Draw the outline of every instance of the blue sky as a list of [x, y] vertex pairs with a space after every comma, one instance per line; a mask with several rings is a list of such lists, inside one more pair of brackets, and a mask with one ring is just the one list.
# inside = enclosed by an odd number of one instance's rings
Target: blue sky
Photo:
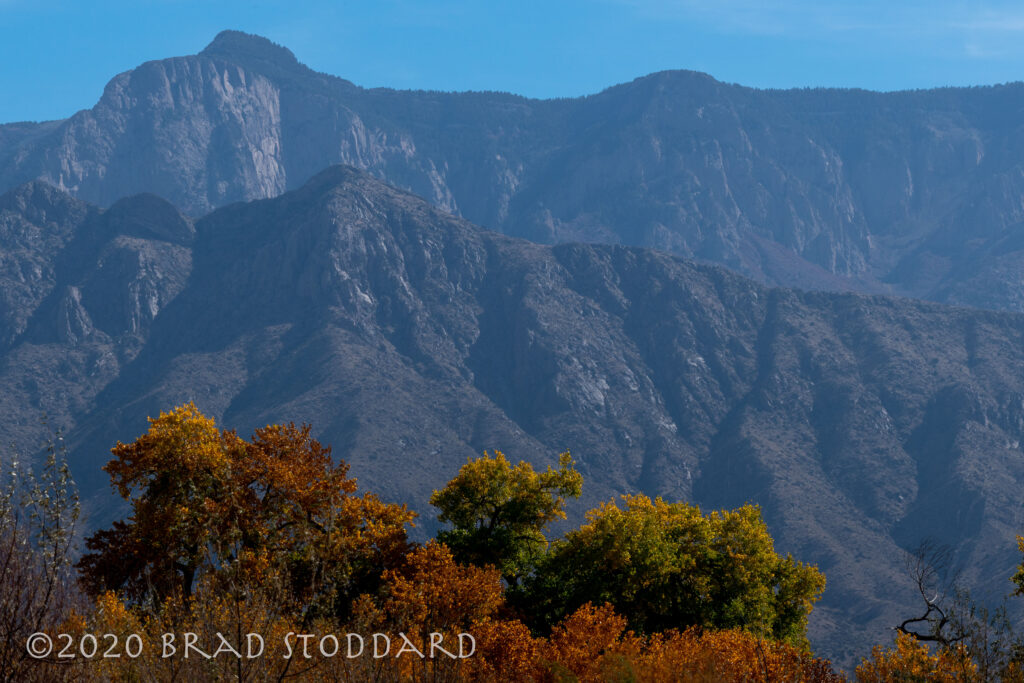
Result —
[[1024, 3], [932, 0], [862, 0], [858, 2], [791, 0], [767, 3], [750, 0], [330, 0], [309, 2], [157, 0], [0, 0], [0, 122], [62, 118], [94, 104], [110, 77], [147, 60], [198, 52], [224, 27], [264, 35], [292, 49], [303, 63], [362, 85], [451, 90], [504, 90], [537, 97], [568, 96], [591, 93], [654, 71], [681, 68], [706, 71], [720, 80], [758, 87], [837, 86], [886, 90], [953, 85], [990, 84], [1024, 79]]

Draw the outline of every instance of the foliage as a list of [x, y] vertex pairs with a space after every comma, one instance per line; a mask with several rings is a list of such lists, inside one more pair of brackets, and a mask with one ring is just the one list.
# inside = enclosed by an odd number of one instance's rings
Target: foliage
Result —
[[[314, 641], [307, 658], [300, 655], [293, 637], [292, 659], [285, 659], [287, 633], [303, 632], [286, 619], [275, 615], [266, 601], [247, 602], [241, 610], [232, 601], [199, 583], [191, 602], [170, 599], [157, 617], [141, 617], [111, 593], [99, 596], [87, 622], [77, 630], [118, 634], [122, 640], [131, 633], [143, 633], [147, 642], [159, 642], [162, 633], [196, 632], [200, 643], [218, 643], [218, 632], [232, 643], [245, 643], [244, 633], [261, 633], [267, 647], [260, 658], [219, 657], [214, 659], [162, 657], [159, 648], [148, 650], [138, 659], [75, 661], [68, 680], [91, 681], [185, 680], [194, 681], [240, 680], [391, 681], [415, 682], [472, 681], [503, 683], [510, 681], [555, 681], [746, 682], [756, 680], [837, 683], [844, 679], [832, 671], [829, 663], [784, 643], [759, 638], [740, 630], [705, 631], [692, 629], [640, 636], [628, 630], [626, 620], [609, 605], [598, 607], [586, 604], [555, 627], [548, 639], [532, 637], [525, 625], [502, 612], [500, 583], [496, 571], [457, 565], [444, 545], [434, 543], [412, 551], [408, 566], [389, 573], [379, 596], [360, 598], [350, 621], [343, 624], [326, 620], [313, 622], [305, 633], [390, 633], [393, 639], [391, 657], [326, 657]], [[451, 647], [453, 630], [471, 632], [477, 644], [474, 656], [462, 660], [392, 655], [402, 642], [396, 633], [405, 633], [411, 646], [429, 653], [426, 629], [445, 634], [444, 646]], [[53, 663], [43, 671], [60, 672]]]
[[521, 461], [514, 468], [499, 450], [493, 455], [469, 460], [443, 489], [434, 492], [429, 502], [440, 510], [439, 519], [452, 525], [451, 529], [440, 532], [437, 538], [448, 546], [459, 561], [479, 565], [492, 565], [498, 567], [506, 581], [514, 585], [532, 568], [548, 545], [543, 529], [552, 521], [565, 517], [565, 497], [579, 497], [582, 487], [582, 476], [574, 468], [571, 456], [567, 451], [559, 456], [558, 468], [539, 473], [528, 463]]
[[748, 681], [755, 680], [804, 681], [808, 683], [833, 683], [844, 679], [832, 671], [828, 661], [815, 659], [804, 651], [784, 643], [762, 639], [740, 630], [703, 631], [696, 627], [682, 631], [672, 630], [643, 637], [627, 630], [627, 619], [619, 614], [609, 605], [595, 607], [587, 603], [555, 627], [540, 652], [548, 662], [550, 674], [557, 680], [602, 681]]
[[624, 509], [610, 502], [587, 514], [587, 523], [556, 543], [516, 600], [540, 624], [556, 622], [587, 602], [607, 602], [628, 618], [630, 626], [642, 634], [692, 626], [747, 629], [752, 633], [807, 648], [806, 625], [808, 614], [824, 588], [824, 578], [815, 568], [778, 555], [757, 507], [750, 506], [703, 515], [698, 507], [682, 503], [672, 504], [640, 495], [623, 497]]
[[[1019, 680], [1024, 656], [1024, 643], [1008, 618], [1005, 603], [993, 609], [978, 603], [958, 583], [958, 573], [952, 569], [952, 549], [929, 541], [924, 541], [906, 557], [907, 568], [923, 603], [921, 615], [906, 619], [895, 628], [897, 632], [922, 643], [934, 644], [939, 656], [955, 662], [968, 661], [972, 681]], [[916, 660], [908, 655], [908, 662]]]
[[458, 632], [493, 616], [503, 603], [503, 592], [498, 571], [457, 564], [449, 548], [437, 542], [431, 542], [411, 552], [401, 570], [386, 570], [383, 577], [384, 611], [392, 622], [414, 630], [449, 630]]
[[176, 594], [190, 599], [196, 581], [211, 573], [222, 582], [244, 577], [248, 565], [264, 563], [267, 571], [288, 582], [294, 610], [308, 620], [322, 613], [347, 610], [353, 598], [379, 581], [381, 569], [398, 562], [408, 548], [404, 530], [414, 517], [405, 507], [385, 504], [371, 494], [356, 497], [356, 481], [347, 476], [347, 464], [333, 464], [329, 450], [310, 437], [309, 426], [275, 425], [256, 430], [251, 441], [242, 440], [233, 432], [220, 430], [191, 403], [151, 419], [149, 432], [130, 444], [118, 443], [106, 468], [114, 486], [132, 505], [131, 517], [91, 536], [85, 544], [90, 551], [78, 564], [84, 584], [94, 595], [109, 590], [122, 591], [131, 602], [159, 604]]
[[14, 458], [0, 464], [4, 481], [0, 490], [0, 681], [25, 680], [35, 664], [27, 655], [25, 644], [29, 635], [45, 630], [65, 620], [78, 603], [70, 568], [75, 526], [79, 515], [78, 496], [67, 465], [63, 442], [59, 434], [47, 443], [45, 460], [38, 477]]
[[925, 683], [949, 683], [985, 680], [977, 677], [977, 670], [969, 655], [964, 647], [941, 648], [937, 654], [932, 654], [926, 645], [907, 633], [897, 633], [894, 647], [886, 649], [879, 645], [873, 648], [871, 659], [865, 658], [855, 671], [858, 683], [918, 682]]
[[[1015, 593], [1018, 595], [1024, 595], [1024, 561], [1022, 561], [1012, 579], [1013, 583], [1016, 585], [1016, 589]], [[1018, 549], [1018, 551], [1024, 554], [1024, 536], [1018, 535], [1016, 538]]]
[[440, 654], [435, 660], [411, 658], [391, 663], [399, 680], [530, 680], [536, 668], [536, 644], [525, 625], [504, 615], [504, 597], [500, 574], [496, 569], [458, 564], [446, 545], [433, 541], [412, 551], [401, 568], [384, 572], [380, 594], [376, 600], [364, 600], [354, 622], [364, 631], [404, 633], [415, 647], [425, 653], [431, 652], [431, 634], [442, 634], [446, 648], [456, 648], [460, 632], [471, 634], [475, 642], [475, 655], [465, 660], [454, 660]]
[[111, 450], [115, 457], [105, 467], [117, 492], [132, 504], [132, 514], [128, 522], [117, 522], [111, 529], [98, 532], [87, 540], [86, 547], [94, 552], [86, 555], [79, 564], [87, 588], [97, 593], [107, 589], [125, 589], [132, 598], [167, 597], [178, 587], [187, 597], [191, 593], [196, 574], [208, 559], [208, 548], [217, 541], [214, 505], [228, 499], [230, 472], [228, 435], [220, 433], [212, 419], [201, 414], [192, 403], [150, 420], [149, 432], [130, 444], [119, 443]]
[[[501, 453], [468, 462], [451, 483], [432, 497], [451, 528], [421, 547], [405, 539], [412, 513], [358, 491], [345, 463], [334, 464], [329, 450], [310, 437], [309, 426], [270, 425], [243, 440], [188, 404], [150, 421], [150, 430], [130, 444], [117, 444], [106, 469], [116, 490], [131, 503], [131, 516], [91, 536], [78, 567], [93, 600], [79, 609], [50, 605], [7, 641], [6, 653], [20, 650], [29, 628], [85, 640], [89, 634], [112, 634], [122, 650], [133, 635], [147, 645], [137, 657], [60, 659], [54, 654], [19, 672], [18, 680], [69, 681], [225, 680], [521, 681], [715, 681], [794, 680], [825, 683], [841, 680], [825, 661], [812, 658], [803, 641], [806, 616], [824, 581], [816, 570], [777, 555], [756, 507], [704, 515], [695, 507], [627, 496], [625, 510], [610, 503], [590, 513], [586, 524], [549, 548], [543, 529], [564, 514], [565, 496], [579, 496], [581, 478], [567, 453], [541, 474], [525, 463], [512, 467]], [[44, 522], [19, 554], [37, 558], [68, 555], [71, 496], [67, 472], [52, 461], [52, 488], [29, 489]], [[346, 649], [348, 633], [361, 635], [373, 649], [372, 633], [391, 636], [391, 655], [331, 656], [322, 649], [325, 634]], [[182, 656], [186, 632], [207, 652], [247, 648], [250, 634], [259, 634], [263, 651], [257, 656]], [[524, 614], [549, 619], [550, 636], [540, 638], [521, 619]], [[0, 519], [17, 518], [11, 493], [3, 501]], [[29, 592], [12, 593], [5, 578], [3, 595], [33, 606]], [[164, 634], [176, 634], [177, 655], [164, 656]], [[462, 634], [472, 635], [472, 657], [447, 656], [468, 646]], [[527, 597], [539, 609], [523, 610]]]

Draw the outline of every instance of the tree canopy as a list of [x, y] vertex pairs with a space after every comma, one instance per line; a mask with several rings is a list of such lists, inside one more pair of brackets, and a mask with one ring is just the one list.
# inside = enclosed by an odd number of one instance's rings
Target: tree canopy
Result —
[[[310, 426], [267, 425], [245, 440], [187, 404], [150, 420], [149, 430], [130, 444], [117, 443], [106, 467], [114, 487], [131, 505], [130, 516], [91, 536], [77, 568], [88, 596], [57, 590], [69, 560], [77, 507], [67, 469], [54, 455], [43, 470], [44, 483], [12, 466], [10, 485], [0, 491], [0, 607], [0, 678], [47, 681], [132, 680], [383, 680], [420, 681], [794, 680], [829, 683], [848, 680], [810, 652], [806, 635], [808, 614], [825, 586], [819, 570], [778, 553], [757, 506], [703, 513], [697, 506], [631, 494], [589, 511], [585, 523], [549, 545], [545, 532], [551, 521], [565, 517], [566, 498], [580, 495], [582, 480], [567, 452], [542, 473], [523, 461], [514, 466], [499, 452], [468, 461], [431, 499], [449, 527], [422, 545], [405, 538], [414, 513], [357, 490], [356, 481], [311, 434]], [[937, 606], [927, 559], [920, 555], [916, 577], [928, 608], [923, 617], [907, 620], [890, 648], [876, 647], [856, 670], [856, 680], [1024, 681], [1024, 645], [1001, 611], [992, 614], [968, 601]], [[174, 658], [158, 648], [127, 649], [129, 643], [160, 642], [167, 633], [189, 633], [220, 654], [258, 634], [263, 656]], [[72, 658], [26, 649], [50, 631], [88, 646]], [[112, 658], [87, 655], [95, 633], [114, 640]], [[372, 633], [372, 655], [335, 656]], [[391, 654], [376, 655], [381, 634], [392, 634]], [[912, 623], [936, 626], [928, 632], [905, 628]], [[1024, 565], [1013, 579], [1024, 593]]]
[[775, 553], [772, 540], [756, 506], [747, 506], [734, 510], [702, 514], [697, 506], [636, 495], [623, 497], [624, 508], [611, 501], [587, 514], [587, 523], [556, 542], [539, 566], [536, 574], [527, 582], [519, 602], [533, 610], [538, 624], [554, 624], [587, 602], [608, 603], [628, 618], [630, 626], [643, 634], [691, 626], [746, 629], [756, 634], [807, 648], [806, 631], [807, 616], [824, 588], [825, 578], [816, 568]]
[[553, 521], [565, 517], [565, 497], [578, 497], [582, 489], [582, 475], [575, 469], [570, 453], [564, 452], [559, 457], [557, 470], [550, 467], [539, 473], [528, 463], [522, 461], [513, 467], [503, 453], [497, 450], [492, 457], [485, 452], [482, 457], [469, 460], [443, 489], [434, 492], [429, 502], [440, 510], [439, 521], [451, 523], [452, 528], [438, 533], [438, 540], [446, 544], [459, 562], [497, 566], [506, 582], [514, 584], [532, 568], [549, 544], [543, 530]]
[[190, 403], [151, 419], [148, 432], [129, 444], [118, 443], [112, 450], [114, 457], [105, 467], [117, 492], [132, 504], [130, 517], [87, 538], [87, 552], [78, 563], [84, 585], [94, 594], [116, 589], [135, 601], [160, 601], [177, 592], [188, 599], [198, 578], [211, 574], [224, 577], [256, 564], [288, 583], [299, 610], [344, 609], [353, 597], [379, 580], [381, 570], [400, 561], [407, 550], [406, 528], [415, 515], [404, 506], [385, 504], [371, 494], [356, 495], [356, 481], [348, 476], [346, 463], [334, 464], [329, 449], [310, 437], [310, 426], [272, 425], [256, 430], [251, 440], [242, 440], [232, 431], [219, 431], [213, 421]]

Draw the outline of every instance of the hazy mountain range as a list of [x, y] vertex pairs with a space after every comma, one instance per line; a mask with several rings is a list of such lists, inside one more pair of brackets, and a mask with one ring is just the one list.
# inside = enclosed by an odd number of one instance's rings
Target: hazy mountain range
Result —
[[329, 164], [354, 165], [487, 228], [541, 242], [587, 241], [647, 246], [722, 264], [771, 284], [893, 293], [983, 307], [1024, 310], [1020, 251], [1024, 246], [1024, 85], [891, 93], [839, 90], [761, 91], [722, 83], [697, 72], [662, 72], [584, 98], [541, 101], [495, 93], [439, 93], [365, 89], [300, 65], [288, 50], [257, 37], [225, 31], [197, 56], [150, 62], [112, 79], [96, 106], [64, 121], [0, 126], [0, 188], [39, 178], [102, 207], [137, 192], [155, 192], [194, 217], [231, 202], [269, 197], [297, 187]]
[[[75, 472], [97, 521], [110, 514], [102, 465], [115, 439], [129, 440], [145, 429], [145, 417], [187, 400], [242, 432], [270, 421], [309, 421], [367, 487], [430, 512], [425, 499], [469, 457], [489, 447], [542, 464], [571, 448], [587, 483], [573, 515], [618, 493], [638, 491], [713, 507], [760, 503], [780, 549], [820, 565], [830, 584], [812, 619], [812, 644], [842, 662], [889, 638], [887, 629], [915, 608], [900, 553], [928, 536], [953, 545], [971, 583], [995, 594], [1007, 593], [1024, 503], [1024, 321], [1017, 236], [1021, 219], [1024, 86], [885, 94], [851, 91], [755, 91], [686, 72], [657, 74], [580, 100], [535, 101], [502, 94], [454, 94], [369, 90], [305, 69], [288, 51], [259, 38], [228, 32], [197, 56], [152, 62], [113, 79], [96, 107], [64, 121], [0, 127], [0, 224], [0, 435], [27, 451], [39, 443], [41, 412], [69, 429]], [[776, 288], [679, 255], [720, 263], [770, 284], [893, 292], [1008, 311], [985, 311], [893, 297]]]

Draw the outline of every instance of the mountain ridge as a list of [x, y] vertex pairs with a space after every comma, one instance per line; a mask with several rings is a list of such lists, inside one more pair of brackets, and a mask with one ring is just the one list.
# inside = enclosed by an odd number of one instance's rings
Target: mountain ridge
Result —
[[150, 62], [112, 79], [97, 106], [58, 123], [0, 126], [0, 189], [38, 177], [103, 207], [126, 195], [150, 192], [166, 198], [187, 214], [198, 217], [228, 203], [275, 196], [298, 187], [328, 165], [353, 165], [480, 225], [543, 243], [602, 242], [659, 248], [689, 258], [719, 264], [768, 284], [818, 289], [889, 293], [985, 308], [1024, 310], [1019, 232], [1024, 216], [1015, 199], [1024, 189], [1019, 153], [1024, 151], [1024, 132], [1017, 115], [1024, 110], [1024, 89], [1020, 84], [886, 93], [835, 89], [760, 90], [724, 83], [694, 71], [659, 72], [581, 98], [538, 100], [496, 93], [450, 93], [363, 88], [301, 65], [287, 48], [238, 32], [223, 32], [197, 55]]
[[841, 664], [863, 654], [914, 607], [898, 558], [926, 536], [949, 541], [970, 582], [995, 593], [1018, 559], [1012, 541], [1020, 526], [1024, 416], [1024, 207], [1022, 85], [884, 93], [835, 89], [770, 91], [725, 84], [696, 72], [660, 72], [579, 99], [534, 100], [513, 95], [367, 89], [304, 67], [286, 47], [230, 30], [197, 55], [148, 62], [111, 80], [97, 106], [60, 122], [0, 125], [0, 191], [0, 270], [0, 434], [30, 452], [42, 436], [39, 413], [68, 428], [75, 469], [97, 523], [113, 514], [101, 465], [114, 441], [137, 437], [148, 416], [191, 399], [225, 425], [243, 430], [285, 420], [308, 421], [370, 488], [429, 514], [426, 499], [466, 458], [493, 447], [543, 466], [570, 447], [586, 479], [584, 498], [570, 515], [627, 490], [684, 499], [714, 508], [759, 502], [780, 549], [820, 564], [831, 585], [811, 622], [814, 646]]
[[[0, 197], [0, 225], [34, 225], [16, 209], [68, 225], [66, 242], [93, 245], [71, 256], [43, 243], [36, 246], [51, 259], [23, 333], [0, 356], [0, 430], [28, 450], [41, 439], [40, 411], [66, 427], [75, 472], [96, 525], [115, 514], [101, 467], [113, 442], [131, 440], [145, 428], [145, 418], [188, 400], [241, 433], [272, 421], [309, 422], [366, 487], [391, 500], [410, 501], [423, 515], [423, 534], [435, 528], [426, 500], [467, 458], [494, 447], [542, 466], [568, 447], [585, 477], [584, 499], [570, 507], [571, 518], [621, 492], [643, 492], [714, 509], [758, 502], [780, 550], [819, 564], [830, 580], [825, 599], [811, 618], [814, 648], [841, 663], [853, 661], [915, 605], [898, 556], [925, 536], [939, 537], [952, 545], [971, 582], [1007, 580], [1017, 558], [1014, 543], [1024, 470], [1019, 452], [1024, 423], [1024, 316], [898, 298], [767, 288], [718, 266], [698, 264], [656, 251], [616, 245], [538, 245], [485, 230], [354, 168], [335, 167], [280, 197], [227, 206], [193, 223], [161, 200], [144, 196], [125, 200], [119, 209], [94, 209], [52, 188], [42, 210]], [[0, 278], [0, 294], [18, 280]]]

